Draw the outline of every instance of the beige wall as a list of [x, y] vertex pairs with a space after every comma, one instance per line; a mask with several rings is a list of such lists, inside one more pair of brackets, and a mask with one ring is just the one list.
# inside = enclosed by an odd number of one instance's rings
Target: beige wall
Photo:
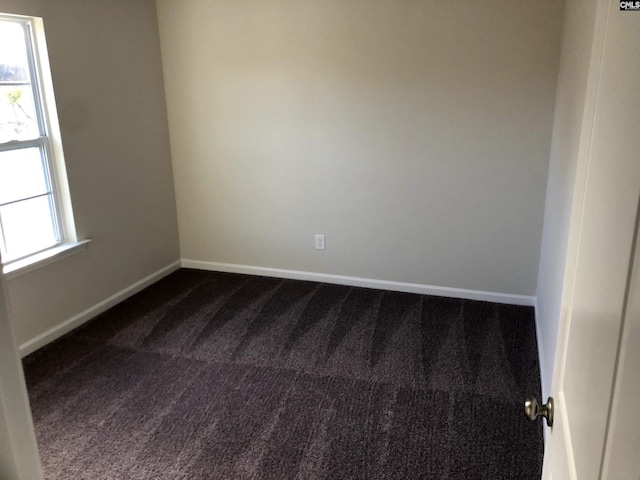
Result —
[[171, 263], [179, 260], [179, 248], [155, 5], [152, 0], [0, 0], [0, 12], [43, 16], [60, 120], [71, 194], [79, 238], [93, 238], [86, 251], [11, 280], [8, 285], [15, 333], [19, 344], [29, 340]]
[[[563, 1], [515, 2], [511, 0], [475, 1], [295, 0], [157, 0], [168, 107], [182, 255], [186, 259], [290, 269], [524, 295], [535, 295], [556, 82]], [[326, 233], [327, 251], [314, 251], [313, 234]]]
[[562, 299], [573, 204], [579, 154], [585, 154], [585, 142], [591, 135], [583, 133], [585, 129], [590, 129], [593, 112], [585, 114], [590, 62], [594, 31], [597, 0], [567, 0], [565, 13], [557, 96], [549, 171], [537, 293], [537, 312], [543, 392], [545, 397], [550, 394], [557, 339], [558, 325], [562, 311]]

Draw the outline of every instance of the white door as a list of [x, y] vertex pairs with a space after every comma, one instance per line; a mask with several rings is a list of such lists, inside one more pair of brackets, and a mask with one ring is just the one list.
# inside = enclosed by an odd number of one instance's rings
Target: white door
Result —
[[[625, 313], [632, 312], [630, 274], [640, 195], [640, 12], [620, 12], [618, 0], [601, 0], [598, 7], [591, 64], [595, 86], [584, 110], [593, 114], [584, 120], [583, 133], [587, 137], [580, 155], [576, 187], [567, 267], [552, 390], [556, 406], [554, 426], [548, 433], [543, 478], [559, 480], [621, 479], [634, 478], [629, 470], [640, 462], [640, 445], [629, 445], [632, 456], [616, 449], [616, 456], [610, 453], [616, 435], [625, 435], [624, 429], [609, 428], [611, 419], [620, 418], [619, 409], [630, 408], [621, 400], [639, 379], [637, 373], [616, 376], [619, 363], [622, 369], [624, 357], [618, 362], [618, 352], [625, 354], [635, 349], [618, 349], [630, 338], [628, 328], [624, 328], [625, 336], [621, 342]], [[627, 326], [634, 324], [626, 314]], [[618, 396], [613, 397], [614, 386]]]

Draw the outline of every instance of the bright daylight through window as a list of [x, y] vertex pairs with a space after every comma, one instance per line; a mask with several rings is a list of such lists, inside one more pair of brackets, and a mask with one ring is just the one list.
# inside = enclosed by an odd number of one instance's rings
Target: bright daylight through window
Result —
[[76, 240], [71, 215], [69, 200], [62, 194], [66, 189], [66, 182], [53, 95], [41, 21], [34, 18], [0, 15], [0, 250], [5, 266]]

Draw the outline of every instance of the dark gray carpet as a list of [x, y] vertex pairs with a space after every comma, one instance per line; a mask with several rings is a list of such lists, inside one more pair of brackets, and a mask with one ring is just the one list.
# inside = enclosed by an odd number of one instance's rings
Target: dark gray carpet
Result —
[[182, 269], [93, 320], [80, 329], [26, 358], [24, 362], [44, 471], [48, 479], [540, 479], [543, 448], [541, 424], [528, 421], [523, 414], [523, 397], [540, 392], [533, 309], [529, 308], [314, 283]]

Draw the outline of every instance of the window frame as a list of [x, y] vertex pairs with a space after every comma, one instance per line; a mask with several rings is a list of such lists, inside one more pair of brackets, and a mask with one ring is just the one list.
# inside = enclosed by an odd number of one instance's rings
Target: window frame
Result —
[[[24, 29], [31, 88], [36, 112], [39, 137], [26, 140], [14, 140], [0, 144], [0, 152], [30, 148], [38, 148], [41, 155], [44, 173], [46, 177], [47, 192], [30, 198], [49, 195], [51, 216], [56, 242], [45, 248], [1, 262], [2, 272], [10, 278], [39, 267], [82, 250], [90, 240], [78, 241], [75, 228], [65, 164], [50, 67], [42, 18], [29, 16], [0, 13], [0, 20], [22, 24]], [[0, 257], [5, 248], [4, 232], [0, 232]], [[24, 198], [11, 203], [16, 203], [28, 200]], [[0, 229], [4, 228], [0, 218]]]

